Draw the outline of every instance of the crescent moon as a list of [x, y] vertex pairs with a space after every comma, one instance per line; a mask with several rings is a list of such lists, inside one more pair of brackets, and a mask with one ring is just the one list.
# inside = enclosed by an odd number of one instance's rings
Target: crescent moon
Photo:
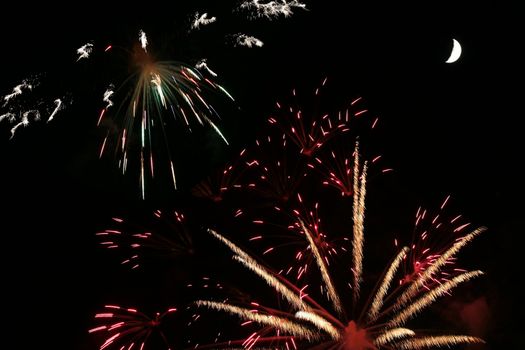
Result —
[[462, 49], [460, 43], [455, 39], [453, 39], [453, 46], [452, 51], [449, 57], [446, 62], [447, 63], [453, 63], [457, 61], [460, 57], [462, 52]]

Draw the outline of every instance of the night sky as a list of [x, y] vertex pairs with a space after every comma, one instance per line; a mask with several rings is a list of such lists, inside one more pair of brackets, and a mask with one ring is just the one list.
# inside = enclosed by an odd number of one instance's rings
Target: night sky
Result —
[[[366, 267], [380, 271], [393, 253], [392, 237], [412, 230], [414, 213], [419, 205], [436, 209], [450, 193], [450, 212], [463, 214], [475, 226], [487, 226], [489, 230], [459, 255], [463, 266], [485, 270], [487, 276], [464, 286], [436, 307], [424, 312], [423, 323], [436, 319], [437, 329], [476, 333], [489, 343], [480, 349], [520, 348], [519, 326], [524, 324], [515, 310], [522, 304], [516, 282], [521, 278], [521, 234], [524, 226], [522, 164], [523, 141], [521, 125], [522, 109], [522, 19], [518, 8], [487, 0], [460, 5], [448, 1], [427, 5], [350, 2], [346, 7], [305, 0], [309, 11], [297, 10], [291, 18], [249, 20], [241, 14], [232, 14], [236, 1], [188, 1], [189, 5], [146, 3], [144, 8], [129, 4], [115, 10], [89, 4], [71, 4], [59, 14], [42, 15], [51, 7], [35, 8], [21, 4], [2, 12], [2, 75], [0, 91], [3, 96], [24, 78], [37, 75], [46, 83], [44, 97], [64, 92], [73, 102], [50, 123], [39, 122], [19, 130], [10, 141], [10, 124], [0, 123], [0, 178], [3, 206], [0, 216], [2, 239], [3, 344], [15, 343], [14, 348], [97, 349], [101, 340], [86, 333], [94, 326], [93, 315], [106, 304], [122, 304], [153, 312], [174, 305], [182, 309], [193, 297], [183, 286], [205, 275], [227, 281], [256, 298], [276, 301], [270, 291], [258, 291], [256, 278], [230, 262], [229, 251], [209, 238], [204, 230], [209, 227], [227, 230], [232, 221], [224, 216], [232, 202], [221, 206], [191, 197], [191, 188], [230, 160], [267, 128], [266, 118], [275, 111], [275, 101], [285, 101], [293, 88], [314, 89], [328, 76], [327, 99], [342, 107], [360, 95], [371, 115], [381, 118], [372, 145], [394, 171], [385, 175], [378, 174], [370, 179], [368, 202]], [[140, 199], [138, 180], [133, 176], [121, 176], [112, 157], [97, 158], [105, 132], [96, 126], [103, 93], [109, 82], [119, 83], [130, 69], [115, 62], [105, 62], [102, 54], [76, 63], [75, 49], [92, 40], [99, 48], [108, 44], [133, 45], [141, 28], [147, 33], [151, 47], [162, 57], [192, 64], [205, 56], [219, 80], [237, 100], [235, 105], [224, 103], [222, 129], [232, 143], [228, 148], [210, 130], [197, 128], [193, 134], [181, 133], [185, 142], [176, 156], [181, 190], [175, 193], [168, 182], [156, 182], [144, 201]], [[152, 262], [136, 272], [119, 265], [119, 257], [99, 247], [94, 233], [107, 228], [113, 215], [139, 218], [157, 208], [180, 208], [190, 214], [196, 249], [190, 256]], [[218, 17], [217, 23], [188, 34], [188, 18], [197, 10]], [[229, 35], [242, 32], [256, 36], [264, 42], [263, 48], [232, 47]], [[446, 64], [455, 37], [464, 49], [457, 63]], [[327, 205], [328, 220], [346, 212], [332, 203]], [[186, 333], [183, 321], [175, 320], [168, 334]], [[486, 305], [476, 316], [465, 316], [475, 303]], [[214, 313], [202, 329], [215, 335]], [[237, 241], [259, 253], [239, 232]], [[326, 195], [312, 191], [309, 198], [322, 201]]]

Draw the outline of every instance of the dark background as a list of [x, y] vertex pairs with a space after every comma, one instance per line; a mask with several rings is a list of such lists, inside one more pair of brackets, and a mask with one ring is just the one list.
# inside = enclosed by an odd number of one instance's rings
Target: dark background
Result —
[[[93, 326], [92, 316], [103, 304], [116, 303], [161, 309], [172, 301], [169, 290], [205, 272], [209, 252], [204, 248], [201, 257], [185, 261], [191, 269], [170, 268], [171, 283], [164, 266], [133, 273], [119, 267], [117, 259], [98, 248], [93, 233], [104, 227], [111, 215], [171, 205], [190, 206], [188, 196], [156, 187], [146, 201], [141, 202], [135, 180], [120, 176], [109, 158], [98, 161], [98, 149], [104, 133], [95, 126], [101, 104], [101, 96], [114, 68], [97, 60], [75, 63], [75, 49], [88, 41], [132, 43], [141, 27], [159, 50], [192, 62], [204, 56], [240, 106], [225, 121], [224, 129], [232, 142], [230, 149], [206, 143], [200, 150], [182, 149], [181, 183], [186, 190], [206, 176], [212, 167], [225, 162], [253, 139], [278, 100], [296, 86], [315, 86], [327, 75], [337, 99], [363, 95], [369, 108], [381, 118], [381, 148], [395, 172], [377, 182], [376, 200], [371, 206], [387, 213], [378, 227], [385, 235], [411, 227], [411, 218], [418, 205], [437, 206], [448, 193], [452, 195], [454, 208], [476, 224], [490, 229], [465, 252], [465, 265], [485, 269], [484, 282], [468, 286], [475, 298], [485, 298], [490, 310], [485, 336], [492, 350], [523, 345], [518, 336], [521, 322], [516, 310], [520, 305], [519, 291], [521, 238], [523, 223], [523, 206], [521, 106], [522, 58], [520, 53], [522, 24], [517, 8], [504, 3], [483, 1], [466, 3], [440, 2], [432, 5], [359, 3], [344, 6], [308, 2], [309, 11], [298, 11], [289, 19], [251, 21], [231, 13], [232, 4], [195, 2], [190, 5], [148, 3], [139, 7], [130, 4], [114, 10], [92, 4], [36, 7], [20, 5], [2, 11], [2, 76], [0, 88], [3, 95], [27, 76], [43, 72], [57, 91], [69, 91], [74, 103], [51, 124], [40, 123], [18, 131], [14, 139], [9, 141], [9, 124], [0, 125], [2, 271], [3, 342], [17, 344], [17, 348], [48, 347], [74, 349], [95, 349], [97, 343], [85, 331]], [[186, 22], [195, 9], [204, 9], [219, 18], [219, 22], [196, 33], [186, 34]], [[232, 48], [225, 36], [239, 32], [255, 35], [265, 43], [264, 48]], [[456, 64], [444, 64], [452, 47], [452, 37], [463, 45], [463, 54]], [[173, 297], [174, 304], [182, 304], [187, 296]], [[203, 156], [199, 161], [192, 161], [194, 151]]]

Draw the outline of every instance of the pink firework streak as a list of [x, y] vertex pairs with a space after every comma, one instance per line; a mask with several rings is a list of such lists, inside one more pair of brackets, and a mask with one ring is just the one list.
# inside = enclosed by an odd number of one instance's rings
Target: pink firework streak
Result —
[[146, 228], [142, 225], [138, 226], [131, 221], [116, 217], [112, 218], [115, 227], [95, 234], [101, 239], [100, 243], [102, 247], [122, 254], [124, 258], [120, 263], [129, 266], [133, 269], [138, 268], [143, 261], [149, 258], [156, 259], [172, 259], [181, 255], [191, 254], [192, 250], [192, 242], [191, 237], [186, 227], [186, 220], [184, 214], [177, 211], [172, 211], [164, 212], [160, 210], [156, 210], [150, 218], [150, 226]]
[[164, 344], [166, 349], [171, 350], [167, 339], [160, 327], [165, 317], [176, 312], [177, 308], [170, 308], [162, 313], [157, 313], [154, 317], [150, 317], [134, 308], [126, 308], [114, 305], [105, 305], [104, 311], [95, 315], [95, 319], [103, 324], [89, 330], [88, 333], [104, 334], [105, 340], [99, 348], [101, 350], [108, 348], [132, 350], [143, 350], [150, 339], [154, 334], [160, 337]]

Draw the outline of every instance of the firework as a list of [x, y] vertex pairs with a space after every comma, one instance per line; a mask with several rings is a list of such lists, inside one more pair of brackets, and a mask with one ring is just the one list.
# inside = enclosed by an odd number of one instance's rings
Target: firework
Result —
[[101, 350], [108, 348], [135, 350], [143, 350], [154, 335], [160, 337], [164, 344], [166, 349], [171, 350], [168, 341], [161, 328], [162, 321], [169, 315], [177, 311], [177, 308], [170, 308], [162, 313], [157, 313], [153, 318], [133, 308], [126, 308], [114, 305], [105, 305], [104, 311], [95, 315], [95, 319], [102, 322], [103, 324], [89, 330], [90, 333], [104, 334], [105, 340], [99, 348]]
[[294, 9], [301, 9], [306, 10], [306, 5], [297, 0], [293, 0], [289, 1], [285, 0], [279, 1], [272, 1], [264, 3], [261, 3], [260, 0], [244, 0], [239, 6], [239, 10], [249, 11], [249, 18], [259, 18], [263, 17], [272, 20], [270, 19], [276, 18], [281, 16], [286, 17], [290, 17], [293, 13]]
[[43, 118], [48, 123], [52, 121], [60, 111], [64, 109], [68, 103], [65, 95], [59, 98], [55, 98], [50, 101], [47, 95], [41, 87], [42, 83], [41, 77], [35, 76], [24, 80], [19, 84], [14, 87], [11, 93], [7, 94], [2, 98], [4, 102], [0, 111], [0, 122], [5, 121], [12, 125], [10, 130], [11, 134], [11, 140], [15, 135], [16, 131], [21, 127], [26, 127], [35, 122], [40, 122]]
[[195, 30], [200, 29], [201, 25], [202, 26], [208, 25], [217, 21], [216, 17], [212, 17], [208, 18], [208, 14], [207, 13], [199, 14], [197, 11], [194, 16], [193, 20], [191, 24], [191, 30]]
[[[437, 213], [433, 213], [426, 209], [419, 207], [416, 213], [415, 222], [410, 250], [403, 262], [403, 272], [404, 276], [399, 281], [400, 284], [405, 284], [421, 278], [426, 270], [436, 262], [453, 242], [460, 240], [464, 237], [463, 233], [471, 225], [463, 219], [462, 215], [451, 217], [447, 216], [444, 209], [450, 200], [450, 196], [447, 196], [441, 205]], [[466, 271], [455, 264], [456, 259], [452, 257], [446, 261], [445, 266], [434, 274], [421, 286], [426, 289], [430, 289], [435, 284], [441, 284], [448, 281], [455, 276]], [[398, 244], [397, 238], [393, 243]]]
[[144, 228], [144, 224], [139, 226], [127, 220], [120, 218], [111, 218], [116, 227], [96, 233], [102, 247], [110, 250], [115, 251], [124, 256], [124, 259], [120, 263], [134, 269], [138, 268], [144, 260], [152, 257], [156, 259], [172, 259], [178, 256], [192, 253], [192, 242], [191, 237], [186, 227], [186, 221], [185, 216], [177, 211], [167, 212], [167, 213], [157, 209], [153, 214], [150, 227]]
[[253, 170], [254, 183], [254, 187], [262, 197], [268, 197], [281, 203], [287, 202], [297, 191], [303, 179], [307, 174], [306, 164], [304, 160], [290, 154], [288, 144], [288, 137], [284, 134], [274, 136], [270, 135], [256, 140], [254, 151], [248, 155], [249, 159], [245, 164]]
[[[269, 124], [278, 127], [299, 149], [300, 153], [308, 157], [313, 156], [323, 145], [337, 134], [349, 131], [348, 124], [352, 115], [349, 109], [333, 113], [318, 113], [318, 107], [310, 109], [310, 106], [305, 107], [300, 105], [295, 101], [289, 105], [278, 102], [276, 103], [277, 111], [271, 116], [268, 119]], [[315, 89], [312, 96], [308, 96], [312, 101], [319, 102], [319, 97], [320, 89], [326, 85], [327, 79], [325, 78], [319, 88]], [[292, 95], [294, 100], [298, 98], [296, 89], [292, 89]], [[365, 110], [352, 113], [355, 117], [366, 112]]]
[[462, 283], [482, 275], [481, 271], [464, 272], [445, 282], [427, 290], [420, 288], [428, 279], [442, 269], [448, 260], [454, 257], [461, 249], [484, 229], [479, 229], [461, 238], [453, 244], [417, 279], [409, 283], [400, 291], [388, 292], [398, 270], [408, 251], [408, 247], [403, 247], [394, 259], [360, 312], [355, 313], [355, 306], [360, 297], [360, 285], [362, 281], [364, 230], [364, 214], [366, 190], [366, 164], [360, 170], [358, 157], [353, 171], [360, 176], [355, 176], [354, 185], [352, 258], [353, 304], [351, 314], [347, 314], [341, 300], [346, 300], [339, 295], [315, 240], [306, 224], [302, 223], [308, 242], [313, 250], [317, 267], [321, 273], [334, 313], [323, 307], [310, 296], [302, 293], [302, 290], [262, 265], [226, 238], [212, 231], [213, 235], [228, 246], [234, 254], [234, 258], [263, 279], [290, 303], [291, 311], [275, 311], [261, 307], [257, 310], [230, 304], [210, 301], [199, 301], [196, 305], [229, 313], [241, 318], [278, 331], [278, 335], [263, 337], [259, 334], [251, 338], [250, 347], [270, 341], [284, 341], [287, 345], [290, 339], [307, 344], [316, 349], [343, 349], [360, 350], [384, 348], [419, 349], [447, 346], [464, 343], [483, 343], [481, 339], [475, 337], [455, 335], [426, 336], [412, 329], [405, 328], [405, 324], [418, 313]]
[[246, 169], [244, 165], [244, 159], [246, 155], [246, 151], [244, 148], [240, 153], [237, 160], [232, 164], [226, 164], [224, 168], [220, 169], [198, 184], [192, 189], [192, 193], [197, 197], [206, 198], [210, 199], [215, 202], [219, 202], [223, 200], [226, 193], [234, 189], [249, 188], [255, 186], [252, 184], [244, 184], [240, 181]]
[[234, 46], [241, 46], [250, 48], [255, 47], [261, 47], [265, 44], [264, 43], [256, 37], [247, 35], [242, 33], [238, 33], [234, 35], [233, 36], [234, 42]]
[[[205, 98], [211, 92], [218, 92], [233, 100], [232, 96], [219, 84], [202, 75], [192, 66], [180, 62], [168, 61], [156, 61], [147, 50], [148, 40], [144, 32], [140, 30], [139, 37], [140, 46], [136, 46], [133, 55], [138, 71], [128, 79], [126, 84], [116, 90], [108, 89], [104, 95], [106, 106], [100, 113], [98, 124], [104, 123], [111, 127], [104, 139], [99, 153], [101, 157], [111, 145], [119, 161], [119, 166], [124, 174], [130, 167], [138, 168], [141, 197], [145, 199], [145, 192], [147, 181], [154, 179], [157, 170], [169, 174], [173, 187], [177, 190], [177, 183], [175, 173], [175, 165], [172, 158], [173, 138], [171, 127], [175, 128], [179, 121], [190, 131], [193, 124], [210, 126], [227, 145], [229, 143], [217, 125], [220, 118], [213, 106]], [[120, 98], [122, 104], [107, 122], [111, 105], [108, 101], [109, 97]], [[132, 87], [131, 92], [126, 88], [129, 83]], [[159, 166], [157, 160], [163, 160]], [[108, 136], [116, 136], [114, 140]]]
[[77, 62], [81, 60], [82, 59], [88, 59], [91, 54], [93, 50], [93, 43], [86, 43], [86, 44], [82, 46], [76, 50], [78, 56], [77, 61]]

